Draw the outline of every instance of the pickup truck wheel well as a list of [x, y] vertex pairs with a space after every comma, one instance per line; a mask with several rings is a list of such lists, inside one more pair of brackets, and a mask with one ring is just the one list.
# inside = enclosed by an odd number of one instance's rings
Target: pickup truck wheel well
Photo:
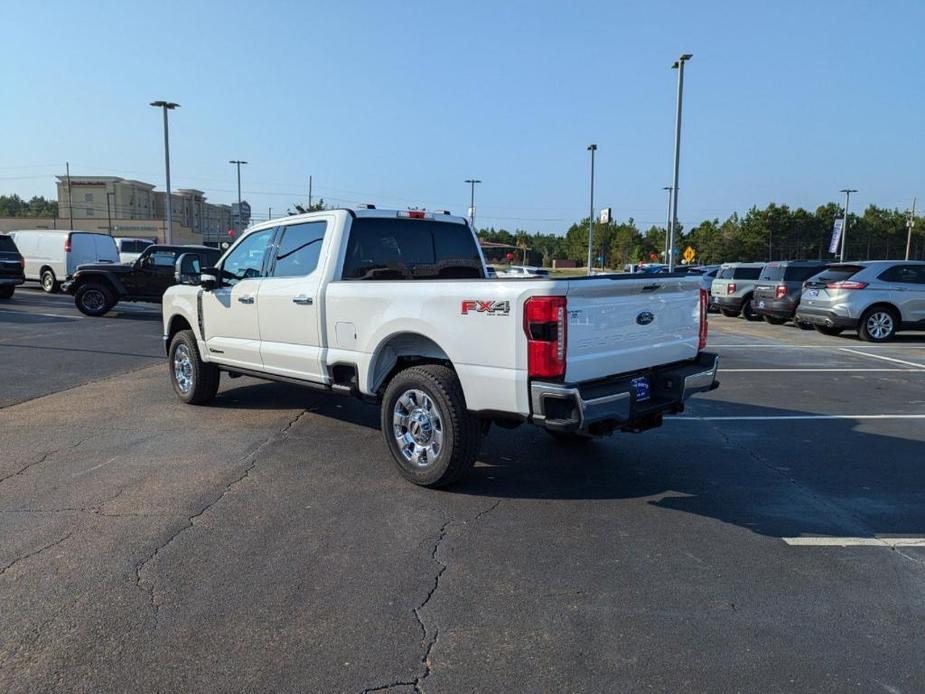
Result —
[[378, 348], [369, 367], [367, 392], [376, 393], [377, 398], [381, 398], [389, 383], [396, 374], [412, 366], [424, 364], [437, 364], [455, 370], [447, 354], [431, 339], [417, 333], [401, 333], [391, 337]]
[[169, 325], [166, 342], [165, 343], [165, 348], [169, 353], [169, 347], [175, 335], [182, 330], [192, 330], [192, 328], [186, 319], [180, 315], [176, 315], [171, 318]]
[[102, 285], [111, 291], [115, 300], [119, 299], [121, 293], [110, 278], [110, 277], [103, 273], [94, 273], [92, 274], [84, 274], [81, 276], [74, 289], [75, 293], [80, 286], [91, 282]]

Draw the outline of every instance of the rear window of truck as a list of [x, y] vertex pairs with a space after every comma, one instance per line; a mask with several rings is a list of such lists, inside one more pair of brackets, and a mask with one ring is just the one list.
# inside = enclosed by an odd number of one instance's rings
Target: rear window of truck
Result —
[[446, 222], [401, 218], [357, 217], [351, 224], [342, 275], [343, 280], [462, 279], [475, 279], [484, 277], [481, 259], [474, 237], [467, 225]]
[[749, 280], [754, 279], [758, 279], [762, 269], [761, 267], [738, 267], [734, 269], [733, 279], [744, 279]]
[[786, 266], [778, 264], [768, 264], [762, 271], [760, 280], [775, 281], [797, 281], [801, 282], [811, 277], [825, 269], [825, 265], [804, 266]]

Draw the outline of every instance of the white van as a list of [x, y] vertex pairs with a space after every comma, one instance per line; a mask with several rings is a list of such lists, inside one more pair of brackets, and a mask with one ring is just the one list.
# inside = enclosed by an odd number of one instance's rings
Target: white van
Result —
[[74, 273], [78, 265], [89, 263], [119, 263], [119, 252], [112, 237], [105, 234], [72, 230], [15, 230], [7, 233], [14, 240], [25, 262], [25, 276], [27, 280], [40, 281], [44, 290], [50, 293], [58, 291], [61, 282]]
[[153, 245], [154, 241], [138, 238], [120, 237], [116, 237], [115, 240], [118, 250], [121, 264], [130, 264], [134, 262], [148, 246]]

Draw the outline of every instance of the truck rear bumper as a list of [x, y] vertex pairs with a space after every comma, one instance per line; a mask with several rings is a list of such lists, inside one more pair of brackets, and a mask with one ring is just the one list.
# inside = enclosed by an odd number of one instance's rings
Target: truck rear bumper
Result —
[[[532, 422], [555, 431], [581, 431], [593, 434], [608, 433], [616, 429], [639, 431], [660, 425], [664, 413], [675, 413], [683, 410], [685, 400], [695, 393], [713, 390], [719, 385], [716, 379], [719, 357], [715, 353], [702, 352], [693, 360], [654, 368], [641, 373], [617, 376], [599, 381], [577, 384], [562, 384], [538, 382], [531, 383], [531, 400]], [[646, 376], [649, 380], [650, 395], [648, 399], [637, 401], [633, 380]]]

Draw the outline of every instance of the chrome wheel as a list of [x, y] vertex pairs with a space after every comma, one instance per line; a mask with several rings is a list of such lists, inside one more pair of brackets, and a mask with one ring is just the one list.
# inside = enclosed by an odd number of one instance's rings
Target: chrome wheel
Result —
[[866, 323], [866, 328], [869, 335], [875, 339], [880, 340], [888, 338], [893, 333], [894, 327], [894, 321], [892, 315], [884, 311], [877, 311], [869, 316]]
[[53, 290], [55, 281], [54, 276], [51, 272], [46, 271], [46, 272], [42, 274], [42, 284], [43, 290], [50, 293]]
[[89, 289], [84, 291], [81, 297], [81, 302], [83, 306], [87, 311], [94, 312], [101, 311], [105, 304], [105, 298], [102, 292], [96, 289]]
[[443, 446], [443, 427], [442, 414], [434, 401], [420, 389], [406, 390], [397, 400], [393, 412], [393, 433], [402, 456], [409, 462], [420, 467], [426, 467], [433, 464], [440, 456]]
[[173, 371], [174, 377], [177, 387], [181, 394], [185, 395], [189, 393], [193, 386], [193, 373], [192, 360], [189, 349], [185, 344], [179, 344], [174, 351], [173, 362]]

